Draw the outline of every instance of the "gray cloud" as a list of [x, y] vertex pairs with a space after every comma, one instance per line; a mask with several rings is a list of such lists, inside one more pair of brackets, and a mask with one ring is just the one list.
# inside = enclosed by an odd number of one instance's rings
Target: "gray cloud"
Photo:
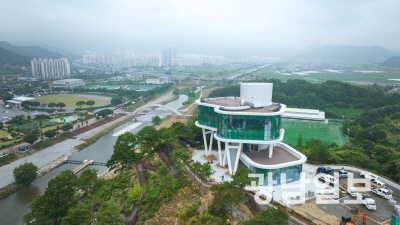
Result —
[[37, 0], [32, 1], [15, 0], [11, 1], [2, 1], [0, 9], [0, 26], [2, 31], [0, 39], [14, 43], [45, 43], [55, 47], [77, 52], [88, 50], [100, 52], [111, 52], [119, 48], [131, 48], [140, 53], [160, 52], [164, 46], [177, 46], [180, 52], [193, 53], [209, 53], [232, 52], [252, 54], [251, 49], [301, 49], [315, 43], [326, 44], [368, 46], [381, 46], [391, 50], [400, 50], [400, 43], [396, 40], [400, 33], [398, 27], [400, 2], [396, 1], [343, 0], [327, 1], [313, 1], [221, 0], [217, 1], [213, 0], [192, 1], [182, 0], [173, 1], [159, 0], [134, 1], [130, 0], [102, 1], [89, 0], [81, 1], [77, 0], [63, 1]]

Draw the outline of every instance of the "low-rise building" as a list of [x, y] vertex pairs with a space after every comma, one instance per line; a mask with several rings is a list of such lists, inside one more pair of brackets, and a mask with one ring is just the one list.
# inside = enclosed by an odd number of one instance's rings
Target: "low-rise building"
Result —
[[66, 89], [69, 88], [84, 87], [86, 86], [86, 82], [85, 82], [81, 79], [62, 79], [64, 80], [50, 81], [49, 82], [49, 89], [58, 88], [62, 88]]

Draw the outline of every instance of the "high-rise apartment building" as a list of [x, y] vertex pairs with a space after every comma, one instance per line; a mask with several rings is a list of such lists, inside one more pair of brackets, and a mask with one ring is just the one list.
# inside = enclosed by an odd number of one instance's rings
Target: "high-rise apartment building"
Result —
[[162, 57], [156, 56], [152, 56], [148, 58], [148, 65], [150, 66], [157, 67], [161, 67], [162, 65]]
[[171, 60], [175, 58], [177, 58], [177, 51], [176, 47], [171, 47], [163, 49], [163, 55], [162, 53], [163, 60], [163, 64], [168, 65], [172, 64], [171, 63]]
[[34, 58], [31, 62], [32, 70], [32, 76], [37, 78], [46, 79], [55, 79], [66, 78], [70, 77], [70, 65], [67, 58], [56, 59], [48, 58], [50, 59], [44, 58], [45, 59], [39, 58], [38, 60]]

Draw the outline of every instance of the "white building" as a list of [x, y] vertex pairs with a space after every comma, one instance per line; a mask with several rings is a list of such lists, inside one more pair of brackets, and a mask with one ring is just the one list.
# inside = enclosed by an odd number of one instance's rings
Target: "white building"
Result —
[[55, 79], [66, 78], [70, 77], [70, 65], [67, 58], [55, 59], [50, 58], [50, 59], [45, 58], [43, 59], [39, 58], [39, 59], [34, 58], [31, 62], [32, 70], [32, 76], [37, 78], [46, 79]]
[[146, 84], [160, 84], [160, 81], [157, 79], [146, 79]]
[[163, 55], [162, 53], [163, 60], [163, 64], [165, 65], [169, 65], [171, 64], [171, 60], [175, 58], [177, 58], [177, 51], [176, 47], [168, 47], [170, 48], [163, 49]]
[[154, 67], [161, 67], [162, 65], [162, 57], [156, 56], [151, 56], [153, 57], [149, 57], [148, 60], [148, 65]]
[[[208, 147], [207, 135], [210, 134], [210, 145], [215, 137], [218, 143], [218, 163], [224, 167], [227, 165], [229, 174], [234, 174], [239, 165], [244, 165], [255, 173], [264, 175], [264, 181], [263, 186], [268, 185], [268, 176], [271, 172], [276, 185], [281, 185], [281, 174], [286, 173], [286, 183], [294, 182], [300, 180], [300, 172], [302, 172], [302, 166], [307, 160], [306, 156], [296, 150], [287, 144], [282, 143], [285, 131], [282, 127], [282, 115], [285, 113], [286, 105], [272, 102], [272, 83], [241, 83], [240, 88], [240, 97], [230, 97], [210, 98], [197, 100], [198, 110], [198, 121], [195, 123], [197, 127], [202, 128], [205, 148], [205, 156], [211, 156], [212, 145]], [[225, 147], [225, 151], [222, 153], [222, 143]]]

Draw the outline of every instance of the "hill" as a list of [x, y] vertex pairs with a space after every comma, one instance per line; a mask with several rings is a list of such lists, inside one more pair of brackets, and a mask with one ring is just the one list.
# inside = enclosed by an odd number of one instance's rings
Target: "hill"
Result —
[[382, 66], [391, 67], [395, 67], [400, 68], [400, 57], [392, 57], [388, 59], [381, 64]]
[[339, 45], [323, 45], [325, 46], [317, 45], [313, 45], [301, 51], [294, 59], [305, 61], [355, 61], [378, 62], [382, 62], [386, 59], [395, 55], [393, 52], [389, 51], [384, 48], [378, 46], [366, 47], [353, 46]]
[[21, 55], [11, 51], [9, 51], [5, 49], [0, 47], [0, 65], [3, 65], [9, 63], [9, 64], [14, 66], [17, 65], [22, 66], [26, 66], [30, 65], [31, 58], [26, 56]]
[[0, 48], [25, 56], [27, 56], [31, 58], [60, 58], [64, 57], [61, 54], [54, 52], [48, 50], [44, 48], [36, 46], [16, 46], [4, 41], [0, 41]]

